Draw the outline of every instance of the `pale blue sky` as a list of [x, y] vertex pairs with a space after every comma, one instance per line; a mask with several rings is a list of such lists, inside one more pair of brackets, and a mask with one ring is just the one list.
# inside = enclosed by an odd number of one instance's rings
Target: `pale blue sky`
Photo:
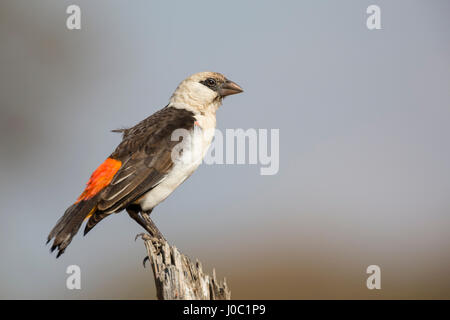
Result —
[[[124, 213], [106, 219], [85, 238], [78, 234], [63, 257], [56, 261], [44, 244], [48, 232], [67, 207], [77, 198], [90, 174], [118, 144], [121, 136], [108, 132], [117, 127], [130, 126], [164, 106], [177, 84], [189, 74], [206, 70], [219, 71], [242, 86], [246, 93], [228, 98], [218, 113], [218, 128], [280, 128], [280, 174], [260, 177], [258, 165], [204, 165], [167, 200], [154, 210], [153, 217], [165, 236], [183, 252], [202, 260], [207, 268], [215, 267], [219, 275], [227, 277], [235, 298], [372, 297], [365, 287], [365, 268], [372, 263], [381, 266], [386, 278], [380, 297], [450, 297], [448, 270], [450, 266], [450, 154], [448, 146], [450, 134], [450, 26], [448, 1], [102, 1], [75, 1], [82, 8], [82, 31], [67, 31], [65, 8], [74, 1], [8, 1], [0, 3], [0, 200], [0, 298], [154, 298], [151, 270], [140, 267], [145, 253], [143, 244], [132, 240], [141, 228]], [[70, 264], [80, 264], [83, 275], [81, 292], [65, 290], [65, 268]], [[382, 9], [382, 30], [370, 31], [366, 28], [366, 7], [377, 3]], [[278, 274], [287, 274], [276, 284], [258, 288], [260, 278], [272, 279]]]

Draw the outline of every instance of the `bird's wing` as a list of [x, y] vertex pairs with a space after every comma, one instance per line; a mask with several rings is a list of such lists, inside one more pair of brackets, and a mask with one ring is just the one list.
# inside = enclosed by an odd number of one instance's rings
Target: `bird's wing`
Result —
[[130, 157], [116, 174], [108, 186], [104, 190], [101, 195], [97, 210], [111, 212], [120, 211], [128, 205], [135, 201], [141, 196], [154, 187], [159, 184], [161, 180], [165, 177], [172, 167], [173, 163], [171, 159], [171, 152], [165, 148], [152, 155], [148, 155], [145, 151], [139, 151], [130, 156]]
[[110, 158], [121, 160], [122, 164], [107, 187], [101, 193], [97, 209], [106, 213], [110, 213], [120, 211], [137, 200], [147, 192], [156, 186], [163, 180], [173, 167], [172, 154], [172, 150], [180, 141], [172, 141], [172, 133], [177, 129], [192, 130], [195, 120], [194, 115], [188, 111], [169, 107], [163, 109], [140, 123], [134, 127], [129, 129], [124, 139]]

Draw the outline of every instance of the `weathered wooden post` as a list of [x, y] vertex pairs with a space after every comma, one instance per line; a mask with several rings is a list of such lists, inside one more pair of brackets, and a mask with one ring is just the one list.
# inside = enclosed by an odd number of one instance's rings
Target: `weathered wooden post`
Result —
[[226, 280], [218, 281], [214, 269], [212, 277], [203, 272], [201, 263], [198, 260], [194, 263], [186, 256], [179, 252], [175, 246], [170, 246], [164, 238], [159, 239], [156, 241], [147, 234], [140, 234], [141, 237], [144, 241], [147, 250], [148, 256], [144, 261], [149, 260], [152, 266], [157, 292], [157, 299], [163, 300], [230, 300], [231, 296], [231, 292], [227, 285]]

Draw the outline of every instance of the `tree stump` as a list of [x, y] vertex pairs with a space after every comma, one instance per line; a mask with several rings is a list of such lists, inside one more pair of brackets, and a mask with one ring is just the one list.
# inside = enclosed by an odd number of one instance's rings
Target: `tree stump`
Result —
[[212, 277], [203, 272], [201, 263], [198, 260], [194, 263], [186, 256], [180, 253], [175, 246], [170, 246], [164, 238], [155, 240], [147, 234], [141, 234], [141, 237], [144, 241], [148, 255], [144, 261], [144, 267], [147, 259], [152, 265], [158, 300], [230, 300], [231, 296], [231, 292], [227, 285], [225, 277], [222, 282], [216, 279], [216, 274], [214, 268]]

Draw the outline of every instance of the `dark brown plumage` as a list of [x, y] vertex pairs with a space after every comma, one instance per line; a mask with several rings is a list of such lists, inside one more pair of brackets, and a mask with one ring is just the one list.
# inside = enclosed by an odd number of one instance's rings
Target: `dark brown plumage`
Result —
[[[103, 219], [112, 213], [126, 210], [130, 216], [152, 235], [155, 229], [147, 215], [196, 170], [212, 140], [216, 121], [215, 114], [225, 96], [242, 92], [239, 86], [218, 73], [202, 72], [193, 75], [182, 81], [173, 94], [167, 106], [130, 128], [112, 131], [122, 133], [122, 140], [115, 150], [92, 174], [85, 189], [76, 202], [66, 210], [48, 236], [47, 243], [54, 239], [51, 250], [58, 250], [57, 258], [63, 253], [85, 220], [88, 219], [84, 232], [86, 234]], [[172, 140], [172, 134], [179, 129], [188, 132], [189, 142]], [[178, 144], [182, 145], [181, 150], [175, 150], [184, 156], [179, 159], [172, 159], [174, 148]]]
[[55, 237], [51, 250], [59, 249], [58, 256], [62, 254], [80, 228], [82, 223], [92, 210], [94, 210], [87, 223], [84, 231], [85, 235], [99, 222], [112, 213], [123, 210], [156, 185], [169, 171], [173, 165], [171, 157], [172, 148], [180, 141], [171, 141], [171, 135], [173, 131], [180, 128], [190, 130], [194, 125], [195, 119], [192, 112], [167, 106], [129, 129], [123, 129], [123, 139], [114, 152], [110, 155], [109, 159], [119, 160], [122, 164], [109, 185], [91, 199], [78, 202], [71, 206], [49, 234], [48, 241]]
[[103, 212], [110, 213], [123, 210], [129, 204], [135, 201], [152, 187], [156, 186], [161, 179], [166, 175], [173, 165], [171, 154], [173, 147], [180, 141], [172, 141], [171, 134], [177, 129], [192, 130], [195, 120], [193, 113], [189, 111], [181, 109], [176, 109], [172, 107], [166, 107], [124, 132], [123, 140], [109, 158], [120, 160], [122, 162], [122, 166], [116, 174], [108, 187], [101, 192], [98, 204], [98, 213]]

